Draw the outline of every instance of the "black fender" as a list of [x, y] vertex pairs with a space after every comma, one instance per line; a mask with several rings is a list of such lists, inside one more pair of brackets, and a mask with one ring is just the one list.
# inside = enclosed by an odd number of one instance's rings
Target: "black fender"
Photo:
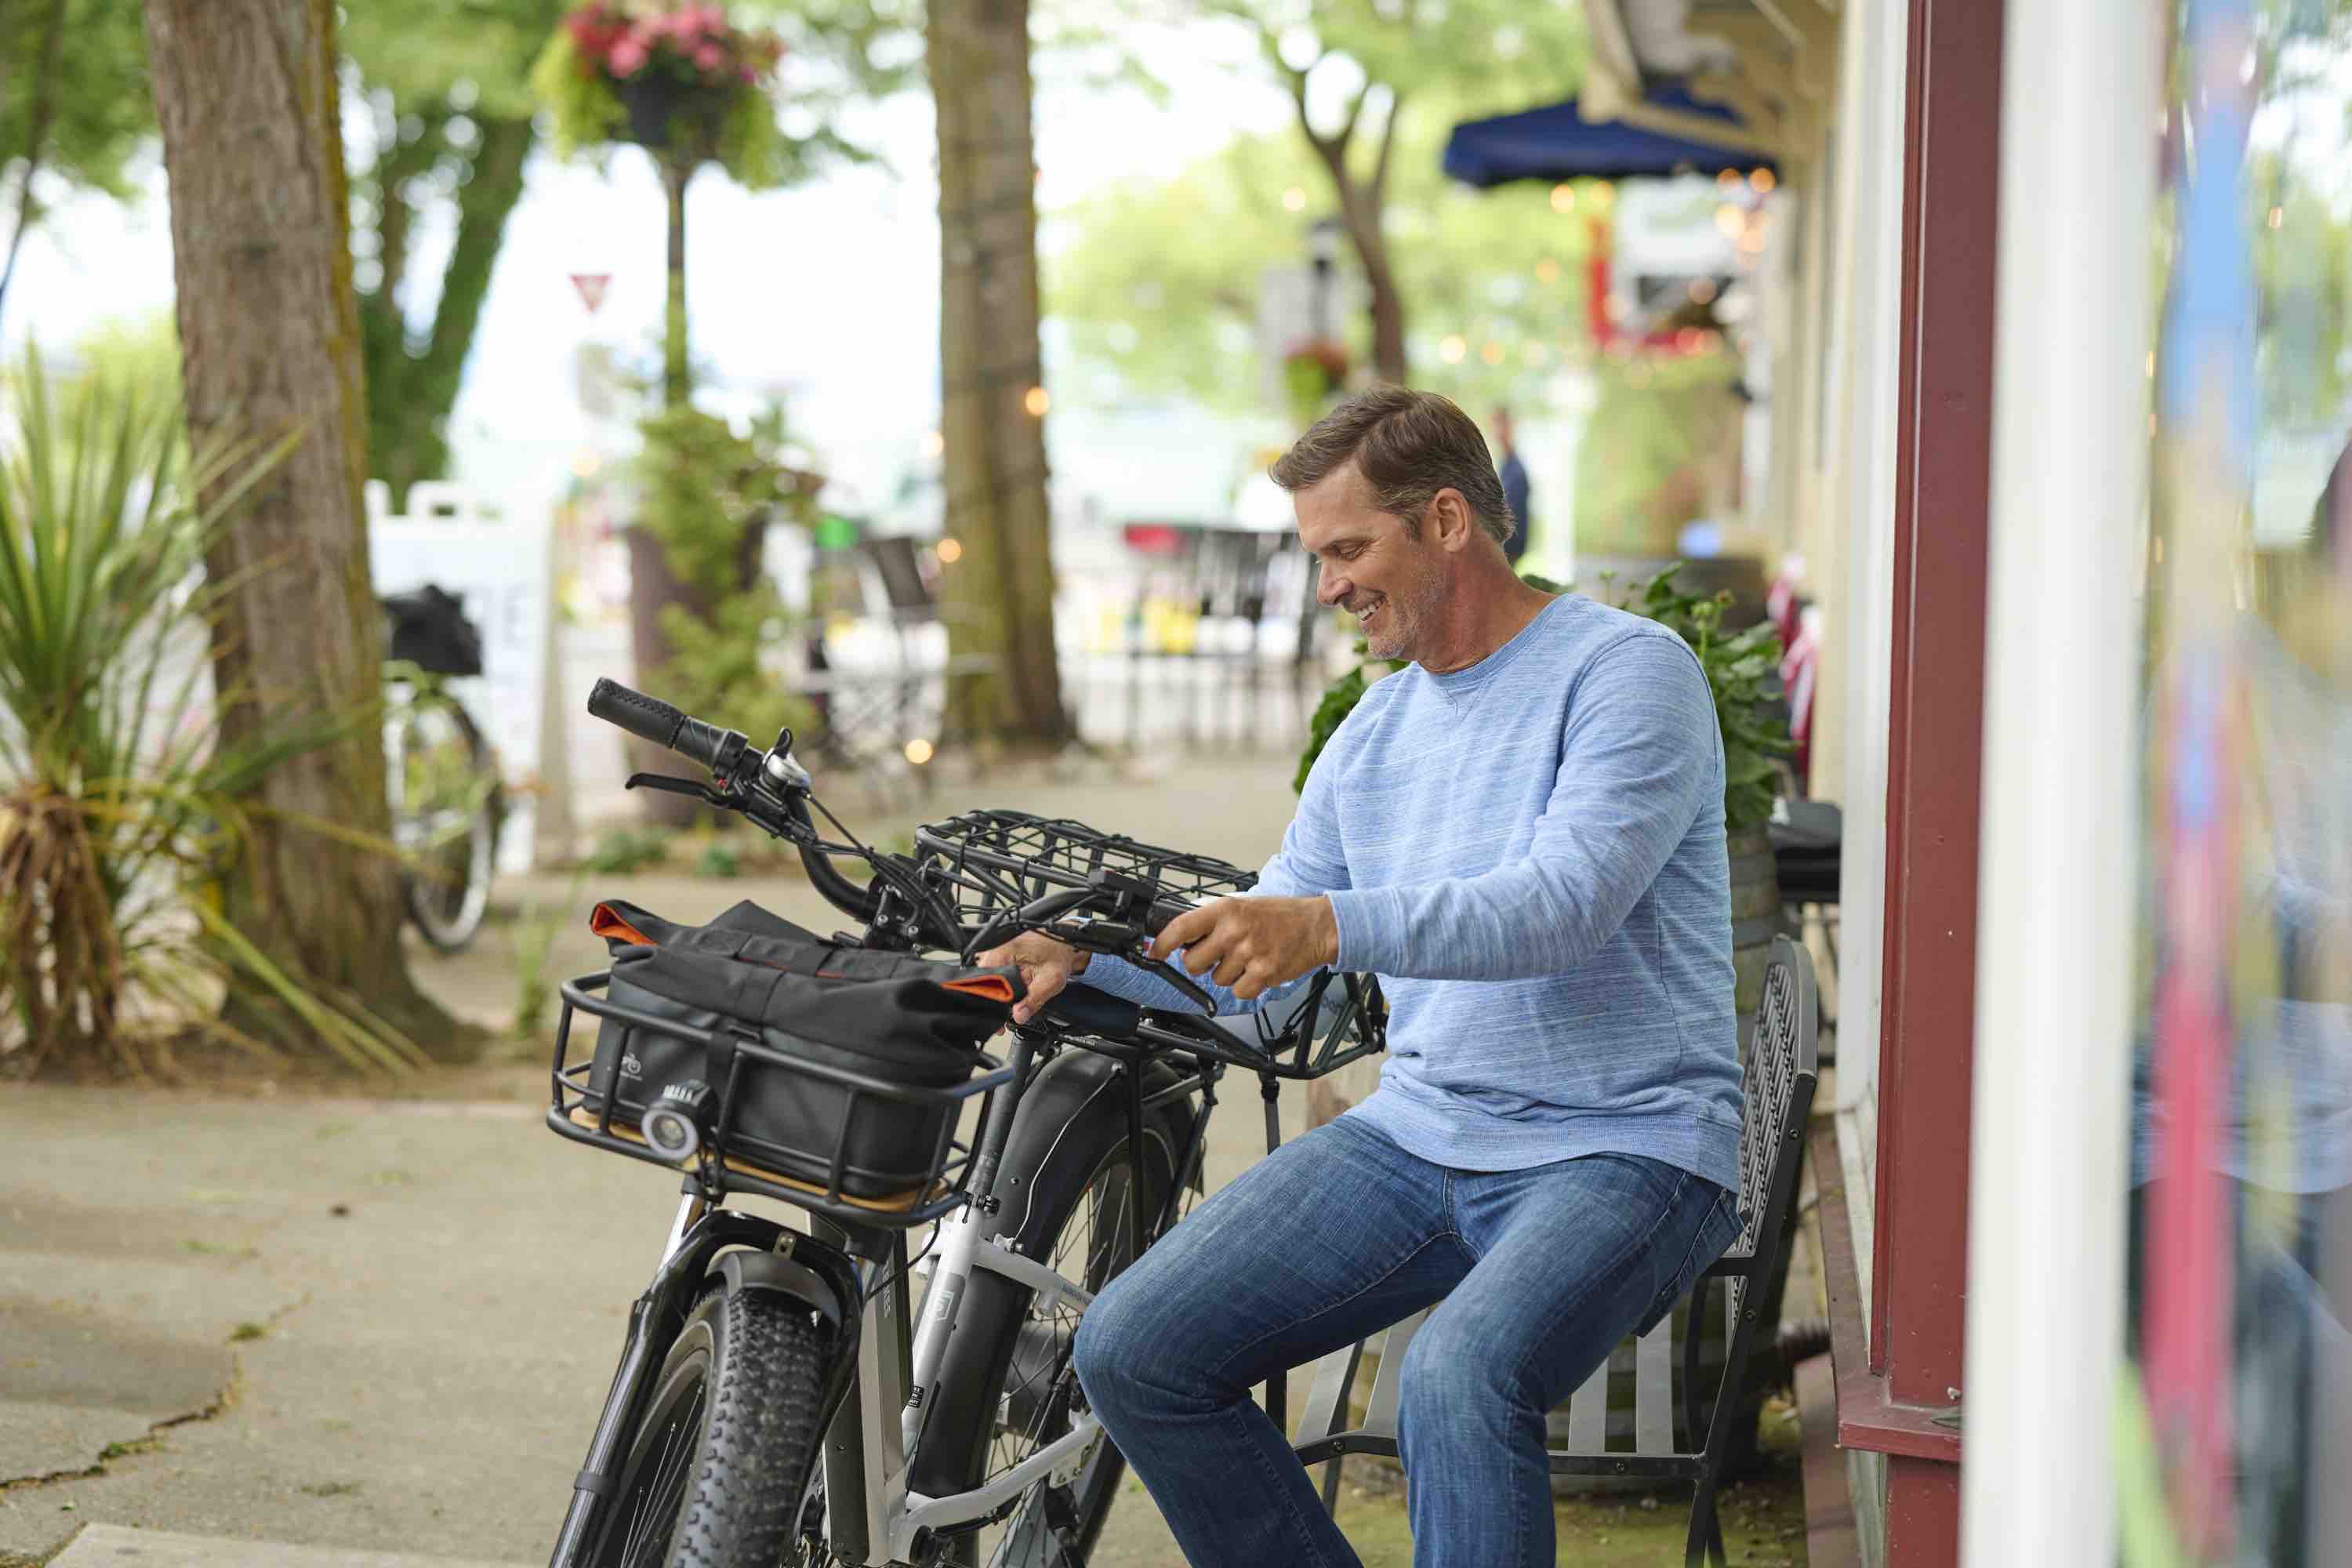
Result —
[[[981, 1221], [984, 1246], [1008, 1236], [1014, 1249], [1035, 1258], [1045, 1252], [1085, 1182], [1127, 1135], [1127, 1099], [1116, 1077], [1117, 1062], [1098, 1053], [1070, 1047], [1045, 1066], [1024, 1093], [1001, 1161], [995, 1189], [998, 1209]], [[1012, 1362], [1029, 1300], [1027, 1289], [992, 1271], [975, 1270], [960, 1306], [918, 1449], [908, 1470], [909, 1489], [927, 1496], [946, 1495], [975, 1485], [988, 1457], [998, 1390]], [[1146, 1110], [1146, 1143], [1162, 1145], [1147, 1159], [1160, 1197], [1186, 1151], [1196, 1110], [1188, 1096]], [[1184, 1076], [1169, 1065], [1153, 1060], [1145, 1064], [1147, 1092], [1174, 1085]]]
[[[853, 1338], [859, 1330], [858, 1296], [853, 1275], [845, 1281], [832, 1278], [795, 1258], [778, 1253], [733, 1250], [719, 1256], [709, 1278], [721, 1284], [730, 1296], [753, 1289], [781, 1292], [818, 1314], [836, 1336], [845, 1330]], [[795, 1237], [795, 1251], [805, 1239]]]
[[[1024, 1092], [1001, 1162], [994, 1191], [1000, 1201], [997, 1212], [982, 1220], [983, 1240], [1012, 1233], [1015, 1250], [1030, 1251], [1050, 1238], [1033, 1234], [1045, 1216], [1029, 1199], [1049, 1163], [1059, 1170], [1075, 1160], [1087, 1172], [1126, 1136], [1126, 1100], [1116, 1075], [1118, 1063], [1097, 1052], [1069, 1047], [1045, 1066]], [[1157, 1132], [1165, 1142], [1171, 1163], [1184, 1157], [1199, 1111], [1192, 1096], [1174, 1098], [1145, 1110], [1146, 1137]], [[1184, 1077], [1174, 1067], [1156, 1059], [1143, 1064], [1146, 1096], [1174, 1085]]]

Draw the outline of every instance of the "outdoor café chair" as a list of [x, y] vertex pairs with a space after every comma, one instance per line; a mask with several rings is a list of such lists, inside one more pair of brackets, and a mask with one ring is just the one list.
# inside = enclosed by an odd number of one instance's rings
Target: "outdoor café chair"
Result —
[[[1784, 935], [1774, 941], [1744, 1072], [1738, 1203], [1743, 1226], [1738, 1238], [1696, 1283], [1689, 1299], [1679, 1376], [1672, 1346], [1674, 1314], [1631, 1342], [1635, 1394], [1630, 1448], [1608, 1426], [1610, 1365], [1625, 1355], [1622, 1347], [1575, 1392], [1568, 1405], [1567, 1440], [1549, 1449], [1552, 1474], [1690, 1480], [1696, 1483], [1685, 1550], [1685, 1563], [1727, 1563], [1717, 1511], [1717, 1490], [1751, 1348], [1778, 1326], [1757, 1322], [1757, 1306], [1795, 1207], [1803, 1139], [1817, 1077], [1816, 992], [1807, 951]], [[1406, 1347], [1428, 1313], [1424, 1310], [1387, 1329], [1362, 1425], [1339, 1431], [1370, 1339], [1334, 1352], [1317, 1363], [1294, 1445], [1303, 1464], [1328, 1464], [1321, 1487], [1324, 1504], [1336, 1517], [1341, 1460], [1349, 1453], [1396, 1457], [1400, 1379]], [[1725, 1352], [1710, 1410], [1702, 1400], [1700, 1346], [1717, 1278], [1724, 1279]], [[1696, 1452], [1676, 1447], [1672, 1411], [1679, 1394], [1686, 1433], [1706, 1435]]]

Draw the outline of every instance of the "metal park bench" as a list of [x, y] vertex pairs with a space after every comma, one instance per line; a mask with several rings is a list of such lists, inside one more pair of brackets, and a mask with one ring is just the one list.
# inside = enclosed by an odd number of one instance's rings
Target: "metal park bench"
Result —
[[[1783, 935], [1774, 942], [1744, 1076], [1738, 1205], [1744, 1225], [1738, 1239], [1696, 1284], [1689, 1300], [1679, 1374], [1673, 1352], [1674, 1313], [1630, 1344], [1635, 1388], [1631, 1432], [1612, 1432], [1609, 1417], [1611, 1363], [1605, 1363], [1571, 1395], [1565, 1442], [1549, 1449], [1552, 1474], [1695, 1480], [1685, 1563], [1727, 1563], [1717, 1513], [1717, 1489], [1750, 1349], [1776, 1325], [1757, 1322], [1757, 1305], [1794, 1211], [1805, 1127], [1817, 1079], [1816, 994], [1811, 961], [1804, 949]], [[1396, 1457], [1401, 1373], [1405, 1348], [1428, 1314], [1424, 1310], [1387, 1329], [1362, 1425], [1348, 1429], [1350, 1394], [1370, 1340], [1336, 1351], [1317, 1363], [1294, 1443], [1302, 1463], [1326, 1465], [1322, 1499], [1336, 1518], [1341, 1460], [1349, 1453]], [[1701, 1344], [1717, 1279], [1721, 1279], [1726, 1346], [1712, 1401], [1703, 1400]], [[1705, 1434], [1697, 1447], [1677, 1447], [1674, 1413], [1679, 1396], [1685, 1434]], [[1623, 1362], [1622, 1346], [1610, 1363]]]

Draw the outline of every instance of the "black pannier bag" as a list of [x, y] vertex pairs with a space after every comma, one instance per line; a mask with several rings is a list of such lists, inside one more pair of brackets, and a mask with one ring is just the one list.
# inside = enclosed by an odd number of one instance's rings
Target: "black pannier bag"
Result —
[[[1020, 991], [1016, 970], [974, 968], [828, 942], [745, 900], [702, 927], [681, 927], [624, 902], [599, 903], [590, 922], [613, 952], [607, 1001], [639, 1012], [756, 1043], [789, 1057], [916, 1089], [950, 1089], [972, 1076], [982, 1042], [1004, 1025]], [[897, 1100], [756, 1058], [743, 1058], [726, 1111], [724, 1147], [730, 1157], [823, 1189], [840, 1149], [843, 1194], [867, 1201], [904, 1198], [932, 1176], [942, 1136], [960, 1102]], [[600, 1116], [609, 1096], [614, 1121], [635, 1126], [668, 1084], [698, 1079], [724, 1095], [729, 1064], [698, 1042], [606, 1018], [600, 1026], [583, 1110]]]
[[415, 590], [383, 596], [380, 601], [389, 620], [388, 657], [411, 662], [426, 671], [448, 677], [472, 677], [483, 674], [481, 634], [476, 624], [463, 613], [462, 598], [431, 584]]

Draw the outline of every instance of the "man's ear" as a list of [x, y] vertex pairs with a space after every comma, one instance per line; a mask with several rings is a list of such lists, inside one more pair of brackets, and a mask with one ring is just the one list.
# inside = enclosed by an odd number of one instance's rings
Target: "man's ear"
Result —
[[1456, 489], [1444, 488], [1432, 498], [1427, 515], [1433, 524], [1433, 536], [1439, 548], [1458, 552], [1466, 547], [1477, 530], [1475, 521], [1464, 496]]

